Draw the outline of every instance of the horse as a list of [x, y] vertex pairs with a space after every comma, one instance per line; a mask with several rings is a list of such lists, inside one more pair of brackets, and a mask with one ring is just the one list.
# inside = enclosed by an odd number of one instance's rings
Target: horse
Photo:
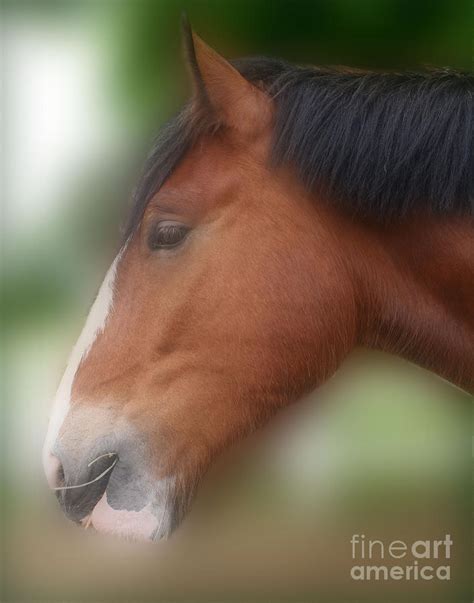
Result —
[[168, 537], [188, 512], [201, 478], [218, 454], [271, 419], [277, 412], [329, 379], [355, 347], [362, 346], [398, 355], [472, 393], [474, 387], [473, 75], [448, 69], [398, 73], [372, 72], [339, 67], [302, 67], [272, 58], [223, 59], [186, 24], [183, 36], [193, 95], [182, 111], [164, 127], [150, 154], [134, 194], [122, 242], [89, 313], [55, 397], [43, 451], [45, 475], [67, 517], [82, 526], [132, 539], [155, 540]]

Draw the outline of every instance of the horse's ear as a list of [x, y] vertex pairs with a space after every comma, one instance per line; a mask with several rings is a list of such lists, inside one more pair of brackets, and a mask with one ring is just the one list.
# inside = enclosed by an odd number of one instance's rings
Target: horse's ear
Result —
[[188, 64], [190, 68], [194, 90], [194, 101], [199, 108], [212, 112], [219, 122], [243, 132], [254, 132], [268, 123], [271, 115], [271, 101], [268, 95], [245, 79], [232, 65], [204, 42], [191, 28], [187, 20], [183, 20], [183, 35]]

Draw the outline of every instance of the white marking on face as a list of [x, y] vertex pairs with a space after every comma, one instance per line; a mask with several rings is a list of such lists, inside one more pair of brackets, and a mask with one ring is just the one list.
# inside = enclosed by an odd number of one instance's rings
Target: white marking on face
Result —
[[54, 447], [61, 427], [70, 409], [70, 401], [72, 388], [75, 376], [82, 361], [87, 356], [97, 337], [104, 329], [113, 304], [115, 278], [118, 265], [126, 247], [126, 243], [116, 257], [109, 269], [92, 306], [83, 329], [71, 353], [66, 369], [62, 378], [53, 403], [48, 429], [43, 449], [43, 465], [50, 488], [56, 485], [56, 478], [59, 462], [53, 454]]

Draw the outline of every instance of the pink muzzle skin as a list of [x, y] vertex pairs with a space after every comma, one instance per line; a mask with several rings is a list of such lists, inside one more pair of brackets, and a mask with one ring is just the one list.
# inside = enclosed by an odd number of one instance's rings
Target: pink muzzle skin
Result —
[[107, 492], [105, 492], [97, 504], [90, 515], [81, 522], [85, 528], [91, 526], [98, 532], [115, 535], [136, 540], [152, 540], [158, 528], [158, 520], [151, 510], [151, 502], [139, 511], [117, 510], [112, 508], [109, 504], [107, 498]]

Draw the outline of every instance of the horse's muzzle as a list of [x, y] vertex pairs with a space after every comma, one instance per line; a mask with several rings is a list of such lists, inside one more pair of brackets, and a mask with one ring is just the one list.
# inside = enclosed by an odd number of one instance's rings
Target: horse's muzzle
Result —
[[[156, 477], [148, 461], [147, 447], [143, 437], [129, 430], [113, 430], [99, 436], [96, 429], [91, 429], [84, 434], [82, 420], [80, 426], [77, 422], [83, 416], [73, 413], [66, 420], [63, 431], [53, 449], [45, 458], [45, 468], [49, 485], [53, 489], [66, 516], [73, 521], [86, 527], [92, 527], [100, 532], [119, 535], [130, 539], [151, 540], [167, 537], [175, 525], [175, 506], [174, 479], [170, 477]], [[78, 437], [80, 431], [84, 437]], [[87, 423], [91, 428], [93, 423]]]

